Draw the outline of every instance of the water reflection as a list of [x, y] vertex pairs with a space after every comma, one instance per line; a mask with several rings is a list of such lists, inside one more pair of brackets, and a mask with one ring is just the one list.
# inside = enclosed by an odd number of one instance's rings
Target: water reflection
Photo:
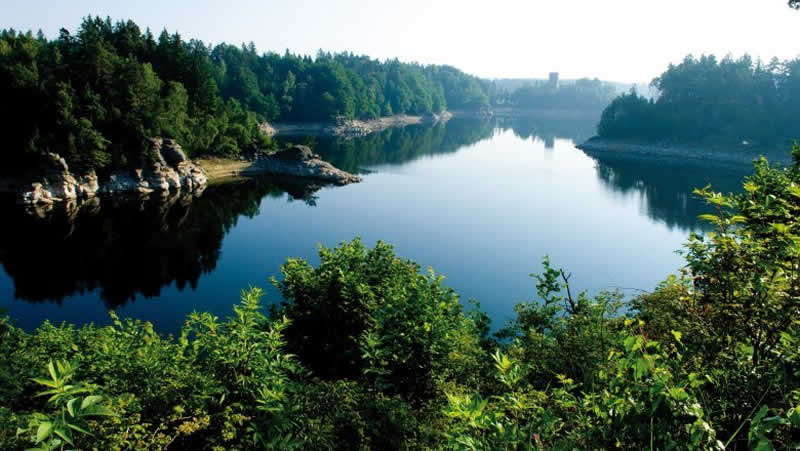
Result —
[[750, 172], [742, 168], [735, 169], [676, 161], [666, 161], [656, 162], [622, 156], [610, 156], [594, 155], [593, 158], [597, 161], [596, 168], [598, 178], [613, 192], [623, 195], [639, 195], [643, 212], [652, 219], [664, 223], [670, 228], [677, 228], [684, 231], [706, 231], [712, 228], [707, 222], [698, 220], [699, 215], [710, 212], [706, 203], [691, 193], [696, 188], [701, 188], [710, 184], [715, 191], [728, 192], [741, 190], [742, 178]]
[[[116, 308], [141, 296], [147, 298], [160, 296], [162, 288], [173, 283], [181, 291], [187, 287], [196, 288], [201, 275], [214, 271], [220, 256], [223, 238], [235, 227], [239, 217], [252, 218], [260, 214], [259, 207], [264, 197], [282, 197], [314, 207], [318, 199], [316, 193], [323, 185], [290, 178], [266, 177], [210, 186], [205, 191], [129, 198], [97, 198], [79, 202], [33, 207], [6, 207], [7, 215], [0, 224], [0, 263], [14, 282], [14, 298], [34, 303], [45, 302], [61, 303], [69, 297], [97, 291], [107, 308]], [[332, 140], [316, 143], [315, 150], [339, 167], [348, 170], [382, 164], [402, 164], [425, 155], [454, 152], [464, 146], [492, 136], [494, 128], [490, 122], [466, 121], [451, 126], [415, 127], [389, 130], [357, 140]]]
[[314, 204], [314, 194], [321, 186], [271, 178], [244, 181], [210, 187], [203, 192], [175, 193], [166, 196], [154, 195], [132, 198], [95, 198], [79, 204], [64, 204], [42, 208], [14, 207], [0, 223], [0, 263], [14, 281], [15, 298], [31, 302], [61, 302], [68, 297], [99, 289], [99, 296], [108, 308], [116, 308], [139, 296], [148, 297], [159, 296], [163, 287], [174, 282], [180, 291], [189, 286], [195, 289], [200, 275], [213, 271], [220, 256], [222, 239], [234, 227], [241, 216], [252, 217], [258, 215], [261, 199], [266, 196], [280, 197], [287, 193], [289, 199]]
[[[716, 191], [728, 192], [740, 190], [743, 176], [751, 172], [746, 168], [735, 168], [699, 163], [693, 164], [681, 161], [661, 161], [645, 160], [618, 155], [593, 154], [589, 156], [596, 161], [596, 174], [606, 187], [617, 195], [637, 197], [643, 214], [656, 221], [666, 224], [669, 228], [684, 231], [694, 231], [711, 230], [708, 223], [697, 219], [698, 215], [710, 212], [704, 202], [691, 193], [694, 189], [711, 184]], [[545, 149], [554, 149], [556, 139], [568, 139], [577, 144], [593, 136], [599, 115], [593, 113], [565, 112], [550, 114], [542, 113], [495, 118], [497, 127], [502, 130], [511, 130], [519, 139], [543, 140]]]
[[[738, 189], [742, 173], [697, 167], [655, 165], [647, 162], [587, 156], [571, 144], [593, 133], [593, 119], [526, 116], [482, 121], [457, 119], [434, 127], [406, 127], [351, 140], [316, 140], [315, 151], [340, 168], [350, 171], [375, 171], [360, 184], [320, 191], [321, 186], [289, 179], [267, 178], [210, 186], [202, 193], [130, 199], [100, 199], [48, 209], [28, 209], [1, 201], [4, 215], [0, 228], [0, 305], [32, 329], [43, 321], [102, 322], [107, 319], [105, 309], [127, 306], [121, 311], [162, 322], [165, 330], [176, 331], [187, 312], [197, 309], [225, 315], [229, 310], [232, 295], [251, 282], [262, 287], [289, 255], [312, 259], [316, 242], [330, 246], [358, 235], [370, 242], [380, 239], [396, 244], [401, 255], [440, 270], [463, 296], [479, 298], [500, 325], [516, 300], [527, 298], [533, 289], [527, 274], [536, 269], [542, 255], [551, 255], [558, 264], [578, 273], [586, 289], [620, 286], [648, 288], [682, 263], [670, 257], [686, 238], [682, 231], [702, 227], [696, 218], [704, 206], [690, 195], [692, 189], [712, 181], [718, 190]], [[382, 170], [385, 165], [403, 165], [403, 170]], [[157, 297], [151, 304], [130, 300]], [[290, 138], [294, 143], [306, 142], [306, 138]]]
[[546, 114], [542, 113], [501, 117], [496, 118], [497, 126], [503, 130], [512, 130], [515, 135], [522, 139], [539, 139], [545, 142], [545, 149], [554, 149], [556, 139], [569, 139], [576, 143], [582, 142], [595, 135], [596, 125], [599, 119], [599, 114], [591, 112], [584, 113], [580, 112], [560, 112], [556, 114]]
[[404, 164], [428, 155], [453, 153], [463, 147], [492, 137], [495, 130], [495, 122], [484, 120], [455, 120], [433, 126], [417, 125], [400, 128], [396, 128], [354, 139], [330, 139], [306, 137], [282, 137], [280, 141], [308, 144], [324, 159], [339, 168], [349, 172], [366, 172], [369, 166]]

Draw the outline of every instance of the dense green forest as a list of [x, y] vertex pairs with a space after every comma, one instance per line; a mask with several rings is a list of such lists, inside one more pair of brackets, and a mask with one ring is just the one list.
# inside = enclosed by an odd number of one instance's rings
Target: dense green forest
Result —
[[720, 60], [713, 56], [704, 55], [699, 58], [688, 56], [680, 64], [672, 65], [652, 83], [660, 93], [657, 99], [647, 99], [633, 92], [619, 96], [604, 111], [597, 131], [601, 137], [616, 138], [637, 138], [651, 140], [673, 139], [696, 142], [708, 141], [741, 142], [771, 146], [783, 145], [787, 141], [800, 138], [800, 129], [797, 125], [797, 118], [800, 113], [800, 59], [781, 61], [774, 59], [768, 64], [752, 60], [748, 55], [737, 59], [726, 57]]
[[212, 46], [198, 40], [185, 40], [177, 33], [163, 32], [156, 37], [150, 30], [142, 31], [134, 22], [88, 17], [74, 35], [63, 28], [56, 39], [10, 30], [0, 31], [0, 118], [7, 131], [1, 167], [29, 167], [31, 158], [44, 151], [60, 153], [72, 167], [80, 171], [135, 166], [142, 157], [149, 136], [173, 137], [192, 155], [235, 156], [246, 150], [271, 146], [270, 140], [259, 131], [260, 120], [308, 121], [344, 118], [371, 118], [395, 114], [420, 114], [447, 109], [479, 109], [488, 107], [493, 85], [448, 66], [426, 66], [390, 60], [383, 62], [348, 53], [332, 54], [320, 51], [316, 57], [258, 52], [253, 44], [238, 46], [223, 44]]
[[774, 167], [759, 159], [739, 194], [722, 195], [705, 188], [697, 191], [717, 212], [701, 216], [716, 228], [712, 235], [691, 234], [684, 250], [686, 265], [681, 275], [669, 277], [655, 289], [627, 301], [614, 291], [591, 296], [570, 290], [571, 276], [544, 259], [542, 272], [533, 276], [533, 300], [516, 305], [516, 317], [494, 334], [479, 307], [465, 309], [457, 294], [443, 284], [443, 277], [400, 258], [383, 242], [370, 249], [356, 239], [333, 249], [321, 248], [318, 266], [291, 258], [281, 267], [281, 280], [271, 280], [285, 300], [264, 310], [260, 288], [245, 290], [231, 317], [223, 320], [206, 313], [190, 314], [178, 336], [161, 336], [150, 323], [113, 317], [111, 327], [42, 324], [33, 334], [24, 332], [7, 319], [0, 319], [0, 446], [4, 449], [258, 449], [796, 449], [800, 442], [800, 147], [794, 148], [792, 167]]

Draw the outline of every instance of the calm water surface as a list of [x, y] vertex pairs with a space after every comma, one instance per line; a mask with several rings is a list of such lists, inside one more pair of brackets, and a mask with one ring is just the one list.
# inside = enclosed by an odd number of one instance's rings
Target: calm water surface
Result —
[[573, 145], [591, 133], [592, 123], [519, 119], [484, 122], [454, 120], [444, 126], [405, 128], [344, 142], [294, 138], [293, 142], [309, 142], [336, 166], [365, 174], [363, 183], [341, 187], [307, 186], [288, 180], [266, 179], [209, 187], [200, 196], [174, 195], [165, 199], [101, 200], [98, 205], [84, 205], [78, 212], [54, 211], [32, 215], [5, 201], [0, 236], [0, 305], [21, 327], [31, 330], [45, 321], [107, 324], [109, 308], [121, 315], [151, 320], [162, 332], [175, 332], [190, 311], [203, 310], [227, 317], [241, 289], [252, 285], [266, 288], [269, 302], [281, 299], [268, 280], [288, 257], [302, 257], [316, 264], [317, 245], [331, 246], [358, 236], [370, 246], [380, 239], [393, 244], [399, 255], [435, 269], [465, 299], [477, 299], [499, 327], [512, 313], [514, 303], [534, 297], [535, 282], [528, 274], [539, 271], [544, 254], [573, 274], [573, 285], [591, 292], [616, 288], [649, 290], [683, 265], [679, 251], [690, 232], [702, 230], [696, 217], [705, 207], [691, 195], [692, 187], [713, 183], [720, 191], [736, 189], [744, 172], [700, 167], [591, 159]]

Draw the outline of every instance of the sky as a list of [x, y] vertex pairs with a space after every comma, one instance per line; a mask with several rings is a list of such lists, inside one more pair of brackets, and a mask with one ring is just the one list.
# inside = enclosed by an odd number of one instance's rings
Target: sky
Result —
[[621, 82], [648, 82], [664, 71], [670, 62], [678, 63], [688, 54], [742, 55], [746, 53], [767, 61], [774, 56], [784, 59], [800, 56], [797, 33], [800, 28], [800, 12], [789, 9], [785, 0], [514, 0], [473, 1], [469, 0], [270, 0], [193, 1], [173, 0], [3, 0], [0, 4], [0, 28], [41, 30], [49, 37], [55, 37], [62, 27], [74, 32], [87, 14], [134, 20], [142, 29], [178, 31], [184, 39], [196, 38], [213, 44], [254, 42], [259, 51], [291, 52], [313, 55], [320, 49], [328, 51], [349, 51], [379, 59], [396, 58], [428, 64], [448, 64], [478, 76], [488, 78], [545, 78], [548, 72], [557, 71], [564, 78], [588, 77]]

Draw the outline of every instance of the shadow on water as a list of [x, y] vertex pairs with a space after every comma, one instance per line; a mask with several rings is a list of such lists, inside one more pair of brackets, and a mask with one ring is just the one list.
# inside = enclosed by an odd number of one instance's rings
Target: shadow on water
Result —
[[281, 197], [287, 192], [290, 199], [313, 205], [319, 186], [273, 179], [254, 179], [210, 187], [201, 193], [176, 193], [163, 197], [156, 195], [138, 198], [95, 198], [79, 205], [62, 205], [46, 208], [14, 207], [0, 223], [0, 263], [14, 281], [14, 298], [34, 303], [45, 302], [60, 303], [71, 296], [97, 290], [107, 308], [116, 308], [139, 296], [147, 298], [159, 296], [163, 287], [174, 282], [180, 291], [188, 287], [196, 288], [200, 275], [213, 271], [220, 256], [222, 240], [241, 216], [252, 217], [258, 215], [261, 199], [266, 196]]
[[[60, 304], [72, 296], [96, 291], [108, 309], [118, 308], [139, 297], [151, 298], [160, 296], [164, 287], [174, 283], [177, 289], [196, 288], [200, 277], [215, 270], [224, 238], [236, 225], [240, 217], [252, 218], [260, 214], [259, 207], [264, 197], [286, 198], [314, 207], [317, 201], [316, 192], [323, 186], [290, 178], [264, 177], [210, 186], [201, 193], [172, 193], [167, 196], [154, 195], [138, 198], [96, 198], [84, 202], [36, 208], [15, 206], [12, 199], [3, 199], [5, 218], [0, 223], [0, 263], [14, 283], [14, 298], [33, 303], [51, 302]], [[320, 141], [314, 149], [339, 167], [349, 170], [383, 164], [401, 164], [428, 155], [458, 151], [461, 147], [492, 136], [494, 128], [490, 122], [466, 121], [453, 126], [415, 127], [389, 130], [360, 139]]]
[[597, 176], [610, 191], [624, 195], [639, 195], [643, 212], [652, 219], [664, 223], [671, 229], [675, 228], [685, 231], [707, 231], [712, 229], [711, 225], [698, 219], [699, 215], [712, 212], [702, 199], [693, 194], [694, 189], [710, 185], [714, 191], [729, 193], [741, 190], [743, 177], [753, 172], [744, 168], [733, 168], [702, 164], [691, 164], [679, 161], [654, 161], [634, 158], [628, 159], [617, 156], [612, 158], [595, 155]]
[[310, 145], [325, 160], [337, 167], [348, 172], [359, 173], [369, 172], [368, 168], [372, 166], [404, 164], [429, 155], [453, 153], [466, 146], [492, 137], [495, 129], [493, 121], [458, 119], [432, 126], [418, 125], [388, 129], [381, 132], [353, 139], [337, 138], [317, 138], [298, 136], [279, 138], [280, 142]]

